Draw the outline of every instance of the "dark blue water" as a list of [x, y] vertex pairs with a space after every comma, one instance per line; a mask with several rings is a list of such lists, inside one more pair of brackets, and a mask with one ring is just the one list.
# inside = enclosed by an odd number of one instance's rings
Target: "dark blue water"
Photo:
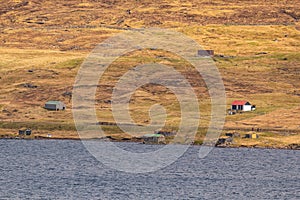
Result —
[[[215, 149], [204, 159], [198, 159], [198, 153], [199, 147], [191, 147], [187, 153], [173, 164], [159, 171], [146, 174], [133, 174], [115, 171], [104, 166], [91, 156], [79, 141], [33, 140], [0, 140], [0, 199], [256, 199], [300, 199], [300, 164], [299, 159], [300, 151], [248, 149]], [[149, 148], [149, 145], [122, 143], [126, 149], [129, 145], [133, 149]]]

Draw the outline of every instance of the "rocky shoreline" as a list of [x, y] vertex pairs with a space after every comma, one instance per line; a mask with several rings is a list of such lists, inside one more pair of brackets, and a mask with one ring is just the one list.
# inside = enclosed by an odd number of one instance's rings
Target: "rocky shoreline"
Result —
[[[0, 135], [0, 140], [71, 140], [75, 141], [84, 140], [96, 140], [106, 142], [130, 142], [143, 143], [143, 140], [140, 138], [130, 138], [132, 139], [126, 138], [119, 138], [117, 139], [109, 136], [104, 138], [93, 138], [89, 139], [73, 138], [50, 137], [38, 136], [23, 137], [7, 135]], [[264, 145], [258, 145], [260, 144], [254, 145], [250, 145], [226, 143], [221, 145], [216, 144], [215, 147], [218, 148], [245, 148], [266, 149], [270, 149], [291, 150], [300, 150], [300, 144], [293, 143], [285, 146], [279, 145], [268, 146]], [[196, 142], [191, 145], [193, 145], [198, 146], [196, 145], [201, 145], [201, 143]], [[167, 145], [165, 144], [156, 144], [159, 145]]]

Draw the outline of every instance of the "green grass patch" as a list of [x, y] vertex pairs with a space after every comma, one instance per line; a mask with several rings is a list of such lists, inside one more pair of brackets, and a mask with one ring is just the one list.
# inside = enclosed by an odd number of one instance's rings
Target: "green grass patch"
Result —
[[55, 66], [55, 68], [60, 69], [67, 69], [65, 68], [72, 69], [77, 68], [83, 63], [84, 59], [85, 58], [76, 58], [78, 59], [73, 59], [63, 62], [60, 63]]
[[56, 130], [75, 131], [76, 129], [74, 124], [57, 123], [45, 122], [0, 122], [0, 128], [5, 129], [20, 129], [26, 127], [24, 128], [29, 128], [33, 130], [47, 130], [52, 131]]

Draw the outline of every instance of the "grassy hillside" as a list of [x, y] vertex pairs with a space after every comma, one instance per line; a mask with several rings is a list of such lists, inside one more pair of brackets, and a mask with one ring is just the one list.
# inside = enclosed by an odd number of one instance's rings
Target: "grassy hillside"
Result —
[[[262, 128], [275, 133], [286, 134], [284, 138], [291, 134], [298, 134], [286, 144], [299, 143], [300, 75], [299, 67], [300, 63], [300, 33], [299, 29], [300, 9], [300, 2], [295, 0], [285, 1], [252, 1], [240, 0], [222, 1], [202, 0], [180, 1], [151, 1], [67, 0], [40, 1], [34, 0], [8, 0], [0, 3], [0, 112], [0, 129], [3, 134], [13, 133], [21, 126], [32, 126], [41, 136], [50, 132], [58, 137], [75, 137], [72, 114], [70, 108], [63, 112], [50, 112], [43, 109], [43, 104], [50, 99], [58, 99], [64, 101], [68, 108], [72, 107], [70, 92], [80, 65], [92, 49], [106, 38], [127, 29], [147, 27], [156, 27], [167, 28], [181, 32], [191, 37], [206, 49], [214, 49], [216, 54], [214, 60], [222, 75], [226, 90], [228, 109], [231, 102], [236, 99], [245, 99], [258, 106], [255, 112], [226, 116], [226, 128], [244, 131], [253, 128]], [[202, 118], [197, 140], [201, 140], [210, 120], [209, 99], [205, 85], [198, 76], [193, 76], [193, 68], [174, 56], [165, 52], [145, 50], [133, 53], [116, 61], [106, 73], [104, 78], [100, 80], [96, 103], [99, 121], [113, 121], [111, 106], [107, 102], [110, 98], [115, 82], [109, 80], [112, 76], [115, 80], [132, 67], [149, 62], [163, 63], [174, 67], [188, 77], [199, 95]], [[175, 96], [164, 88], [150, 85], [142, 88], [135, 93], [131, 106], [132, 115], [136, 122], [143, 124], [149, 123], [148, 109], [156, 102], [166, 106], [169, 115], [165, 129], [171, 130], [176, 129], [180, 120], [180, 113]], [[117, 135], [122, 134], [116, 127], [105, 127], [109, 133]], [[266, 139], [270, 136], [266, 131]]]

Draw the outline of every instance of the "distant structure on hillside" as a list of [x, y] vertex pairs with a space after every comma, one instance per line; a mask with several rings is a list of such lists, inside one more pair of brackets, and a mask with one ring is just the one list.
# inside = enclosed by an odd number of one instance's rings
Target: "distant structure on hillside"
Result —
[[214, 50], [198, 50], [198, 56], [203, 57], [213, 57], [214, 55]]
[[26, 128], [21, 128], [19, 131], [19, 135], [27, 135], [27, 136], [31, 135], [32, 131], [30, 129]]
[[57, 110], [55, 111], [61, 110], [65, 110], [66, 108], [65, 104], [63, 102], [59, 101], [48, 101], [47, 103], [46, 101], [44, 108], [48, 110]]
[[175, 131], [170, 131], [172, 132], [166, 131], [155, 131], [154, 134], [158, 134], [162, 135], [166, 137], [171, 136], [176, 136], [177, 132]]
[[251, 105], [248, 101], [244, 100], [237, 100], [233, 101], [231, 106], [231, 110], [238, 111], [252, 111], [256, 109], [256, 106], [255, 105]]
[[144, 139], [143, 143], [148, 144], [163, 144], [165, 141], [165, 136], [164, 136], [160, 134], [147, 134], [142, 137], [143, 141]]
[[256, 139], [260, 137], [259, 136], [257, 133], [250, 132], [246, 134], [245, 134], [244, 138]]

